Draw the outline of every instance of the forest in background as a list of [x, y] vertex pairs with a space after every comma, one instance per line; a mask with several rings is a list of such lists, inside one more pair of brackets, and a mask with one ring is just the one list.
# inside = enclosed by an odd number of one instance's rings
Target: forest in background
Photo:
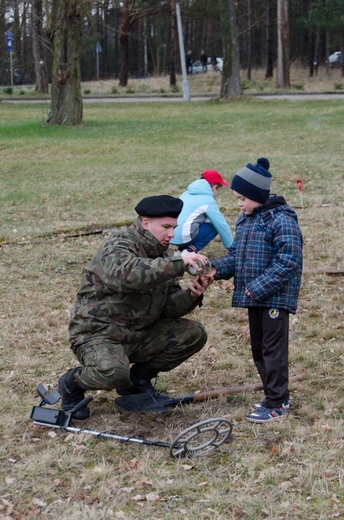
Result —
[[[171, 56], [176, 53], [177, 72], [180, 72], [180, 61], [174, 15], [176, 1], [146, 0], [63, 0], [61, 2], [78, 5], [83, 4], [82, 29], [82, 51], [80, 56], [81, 80], [118, 78], [123, 72], [123, 66], [127, 67], [127, 76], [136, 78], [169, 74], [173, 65]], [[51, 41], [52, 35], [51, 13], [57, 0], [0, 0], [0, 85], [10, 85], [10, 53], [7, 46], [7, 34], [12, 36], [12, 56], [16, 83], [26, 82], [35, 83], [38, 75], [36, 67], [44, 67], [49, 81], [51, 81], [53, 57]], [[344, 43], [344, 6], [342, 0], [288, 0], [288, 18], [290, 49], [290, 61], [297, 61], [309, 69], [309, 75], [316, 74], [318, 66], [326, 64], [328, 55], [334, 51], [343, 50]], [[277, 57], [277, 7], [279, 0], [242, 0], [234, 2], [235, 9], [241, 68], [246, 70], [249, 78], [251, 68], [265, 67], [267, 77], [272, 77]], [[224, 26], [221, 19], [224, 4], [229, 0], [180, 0], [185, 50], [190, 50], [195, 60], [199, 58], [202, 48], [210, 56], [214, 54], [222, 57], [224, 53]]]

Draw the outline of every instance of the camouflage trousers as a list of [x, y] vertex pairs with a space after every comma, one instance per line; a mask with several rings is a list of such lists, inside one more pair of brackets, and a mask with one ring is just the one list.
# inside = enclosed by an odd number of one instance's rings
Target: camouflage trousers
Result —
[[126, 388], [131, 387], [130, 376], [130, 363], [146, 363], [158, 372], [166, 372], [174, 368], [203, 348], [207, 340], [207, 334], [203, 326], [196, 321], [183, 318], [161, 320], [146, 330], [147, 334], [143, 340], [135, 343], [125, 344], [120, 344], [106, 337], [100, 335], [73, 349], [76, 356], [82, 366], [80, 370], [75, 373], [75, 381], [86, 390], [111, 390], [117, 387]]

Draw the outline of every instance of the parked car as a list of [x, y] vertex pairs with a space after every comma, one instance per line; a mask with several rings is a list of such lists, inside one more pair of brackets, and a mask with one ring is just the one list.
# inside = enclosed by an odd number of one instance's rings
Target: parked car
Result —
[[25, 70], [24, 68], [16, 68], [14, 71], [14, 84], [16, 85], [20, 85], [29, 83], [29, 75]]
[[[217, 71], [222, 72], [223, 68], [223, 57], [219, 57], [215, 58], [217, 59], [216, 69], [213, 67], [212, 60], [209, 56], [208, 58], [207, 69], [208, 73], [210, 71]], [[203, 73], [203, 66], [200, 61], [201, 60], [196, 60], [193, 64], [192, 70], [193, 74]]]
[[336, 65], [341, 65], [342, 63], [342, 51], [336, 51], [328, 57], [328, 63], [333, 66]]

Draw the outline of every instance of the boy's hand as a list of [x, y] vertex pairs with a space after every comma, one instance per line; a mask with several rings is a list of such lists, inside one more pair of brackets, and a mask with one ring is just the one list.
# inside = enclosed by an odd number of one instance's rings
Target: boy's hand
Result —
[[217, 272], [216, 268], [215, 267], [211, 267], [211, 269], [207, 272], [206, 276], [212, 279], [212, 280], [211, 284], [214, 280], [214, 278]]
[[246, 287], [245, 292], [246, 296], [247, 296], [252, 299], [252, 295], [248, 289]]

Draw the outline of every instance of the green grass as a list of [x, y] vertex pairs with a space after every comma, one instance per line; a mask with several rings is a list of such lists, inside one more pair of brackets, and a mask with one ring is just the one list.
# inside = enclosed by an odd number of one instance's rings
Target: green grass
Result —
[[[342, 276], [327, 276], [326, 269], [343, 269], [343, 149], [344, 111], [342, 101], [268, 101], [249, 98], [234, 102], [84, 104], [84, 124], [78, 128], [46, 126], [47, 104], [1, 104], [0, 135], [0, 241], [1, 312], [0, 353], [1, 444], [0, 518], [78, 519], [231, 520], [293, 519], [322, 520], [342, 517], [344, 509], [343, 484], [343, 327], [344, 289]], [[103, 234], [79, 234], [80, 230], [105, 229], [135, 218], [134, 205], [145, 195], [161, 193], [178, 194], [205, 169], [216, 168], [229, 180], [238, 169], [262, 155], [270, 158], [274, 192], [282, 194], [297, 211], [305, 242], [305, 267], [298, 314], [290, 319], [290, 376], [304, 375], [304, 380], [290, 384], [293, 406], [284, 422], [261, 426], [249, 424], [244, 417], [261, 397], [261, 392], [239, 394], [181, 407], [161, 415], [123, 415], [114, 408], [115, 392], [95, 392], [91, 418], [83, 426], [96, 430], [113, 430], [124, 436], [140, 433], [150, 439], [171, 442], [183, 429], [204, 418], [219, 416], [231, 418], [234, 427], [231, 441], [206, 458], [173, 460], [165, 448], [145, 447], [36, 427], [29, 418], [32, 406], [40, 403], [35, 390], [38, 382], [55, 389], [59, 375], [76, 362], [68, 346], [68, 316], [80, 281], [81, 271], [103, 239]], [[203, 307], [194, 313], [208, 331], [208, 343], [201, 352], [170, 373], [161, 374], [157, 386], [173, 396], [260, 382], [251, 359], [246, 311], [231, 307], [232, 280], [214, 283], [205, 296]], [[232, 229], [239, 211], [230, 190], [223, 189], [218, 200]], [[211, 259], [224, 253], [220, 241], [214, 241], [205, 251]], [[295, 180], [303, 179], [303, 209]]]
[[[3, 105], [0, 130], [2, 170], [0, 176], [2, 185], [1, 202], [5, 209], [0, 227], [0, 235], [4, 240], [12, 237], [11, 226], [16, 226], [17, 219], [22, 220], [21, 233], [37, 234], [99, 222], [110, 224], [116, 217], [120, 220], [132, 218], [135, 202], [149, 193], [163, 191], [176, 195], [205, 169], [216, 168], [228, 179], [246, 162], [255, 160], [258, 155], [267, 155], [271, 162], [275, 189], [297, 200], [295, 179], [301, 177], [306, 187], [304, 195], [309, 202], [332, 202], [331, 189], [339, 196], [343, 126], [343, 110], [341, 101], [270, 102], [251, 99], [233, 103], [206, 102], [150, 104], [87, 104], [84, 108], [84, 124], [80, 127], [52, 127], [45, 124], [43, 117], [45, 109], [43, 105]], [[29, 220], [25, 226], [26, 211], [30, 212], [36, 223], [34, 230]], [[321, 184], [322, 190], [313, 190], [314, 182]], [[332, 171], [332, 183], [327, 182], [328, 171]], [[235, 203], [226, 196], [226, 204], [231, 206]]]

